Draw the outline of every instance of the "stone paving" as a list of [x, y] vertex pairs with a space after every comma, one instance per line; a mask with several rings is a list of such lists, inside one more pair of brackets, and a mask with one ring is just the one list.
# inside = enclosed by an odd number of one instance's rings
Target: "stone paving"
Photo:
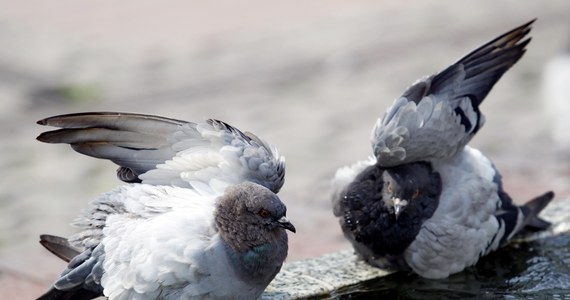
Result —
[[201, 4], [171, 0], [154, 3], [143, 1], [82, 1], [64, 0], [53, 3], [0, 0], [0, 139], [0, 291], [1, 299], [28, 299], [40, 294], [65, 266], [37, 244], [40, 232], [67, 236], [74, 232], [67, 224], [93, 198], [121, 183], [114, 176], [114, 164], [78, 155], [65, 146], [41, 144], [34, 139], [44, 129], [34, 124], [38, 119], [57, 114], [84, 111], [124, 111], [154, 114], [189, 120], [216, 118], [257, 134], [277, 146], [287, 159], [287, 180], [280, 195], [289, 207], [288, 215], [299, 231], [290, 237], [290, 262], [348, 248], [330, 211], [328, 182], [337, 168], [371, 154], [368, 137], [375, 120], [407, 86], [421, 76], [440, 70], [477, 46], [504, 31], [537, 17], [527, 54], [495, 87], [482, 107], [488, 122], [472, 143], [489, 155], [504, 175], [506, 189], [521, 203], [550, 188], [556, 191], [559, 198], [570, 195], [568, 147], [559, 137], [567, 134], [556, 126], [570, 108], [566, 100], [552, 107], [546, 95], [568, 95], [557, 90], [543, 91], [543, 72], [548, 63], [564, 53], [570, 34], [570, 2], [481, 1], [472, 3], [425, 1], [419, 3], [388, 1], [325, 1], [270, 3], [258, 0]]

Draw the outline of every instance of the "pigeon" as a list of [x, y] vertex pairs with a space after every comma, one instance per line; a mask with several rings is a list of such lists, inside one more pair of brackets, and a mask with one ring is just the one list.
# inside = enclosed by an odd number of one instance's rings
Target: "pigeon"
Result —
[[475, 264], [482, 257], [504, 245], [516, 234], [524, 230], [542, 230], [548, 228], [549, 223], [537, 215], [554, 197], [553, 192], [548, 192], [533, 199], [521, 206], [516, 205], [503, 187], [501, 174], [489, 159], [478, 150], [467, 145], [471, 139], [481, 128], [485, 121], [479, 107], [494, 85], [508, 69], [521, 58], [530, 39], [526, 37], [534, 20], [501, 35], [471, 52], [441, 72], [421, 79], [409, 87], [376, 123], [372, 131], [371, 140], [374, 156], [337, 170], [332, 183], [333, 212], [338, 219], [345, 237], [349, 240], [358, 256], [374, 267], [414, 273], [425, 278], [436, 279], [445, 278]]
[[288, 251], [288, 237], [286, 231], [296, 232], [295, 228], [286, 217], [286, 207], [276, 194], [284, 183], [285, 161], [275, 148], [251, 133], [241, 131], [224, 122], [211, 119], [201, 123], [195, 123], [142, 114], [97, 112], [62, 115], [39, 120], [38, 124], [62, 128], [40, 134], [37, 139], [49, 143], [68, 143], [77, 152], [94, 157], [111, 160], [120, 166], [117, 172], [118, 178], [128, 183], [112, 190], [93, 200], [72, 224], [81, 230], [68, 239], [50, 235], [42, 235], [39, 242], [54, 254], [68, 262], [68, 266], [50, 289], [38, 299], [90, 299], [101, 296], [111, 299], [257, 299], [280, 270]]

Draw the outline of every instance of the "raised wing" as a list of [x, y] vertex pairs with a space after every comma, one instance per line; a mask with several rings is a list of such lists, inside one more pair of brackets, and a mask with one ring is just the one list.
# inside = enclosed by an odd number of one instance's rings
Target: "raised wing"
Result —
[[219, 120], [208, 120], [203, 123], [195, 123], [149, 115], [107, 112], [96, 112], [62, 115], [39, 120], [37, 124], [59, 127], [63, 129], [45, 132], [38, 136], [38, 140], [49, 143], [68, 143], [77, 152], [93, 157], [111, 160], [120, 166], [117, 172], [118, 178], [126, 182], [139, 182], [156, 185], [171, 185], [205, 191], [223, 189], [228, 185], [250, 180], [264, 186], [277, 193], [283, 184], [285, 171], [284, 158], [278, 154], [278, 150], [249, 132], [245, 133]]
[[388, 110], [382, 119], [378, 120], [372, 132], [371, 138], [374, 152], [381, 166], [392, 166], [417, 161], [433, 161], [451, 157], [463, 148], [484, 124], [484, 117], [479, 110], [479, 106], [502, 75], [521, 58], [530, 39], [521, 40], [530, 32], [533, 20], [498, 37], [473, 51], [440, 73], [428, 77], [417, 82], [408, 88], [404, 93]]

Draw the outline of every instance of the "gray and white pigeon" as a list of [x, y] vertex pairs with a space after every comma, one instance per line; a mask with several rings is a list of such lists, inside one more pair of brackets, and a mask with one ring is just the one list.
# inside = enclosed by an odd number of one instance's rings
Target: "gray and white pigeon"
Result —
[[344, 234], [360, 257], [374, 266], [404, 271], [412, 271], [425, 278], [444, 278], [476, 263], [479, 258], [495, 250], [523, 229], [545, 230], [550, 224], [537, 216], [555, 195], [551, 192], [539, 196], [522, 206], [517, 206], [503, 189], [501, 176], [490, 160], [479, 151], [466, 145], [485, 123], [479, 107], [493, 86], [509, 68], [521, 58], [530, 39], [524, 39], [530, 30], [533, 20], [504, 34], [478, 48], [441, 72], [417, 81], [398, 98], [373, 128], [371, 138], [374, 156], [338, 170], [333, 180], [333, 209], [340, 222]]
[[82, 230], [68, 239], [47, 235], [41, 235], [41, 244], [60, 257], [70, 263], [50, 290], [38, 299], [90, 299], [103, 295], [111, 299], [257, 299], [280, 270], [288, 250], [287, 229], [295, 233], [295, 228], [286, 217], [286, 207], [276, 195], [284, 183], [285, 163], [275, 148], [251, 133], [245, 133], [221, 121], [209, 120], [201, 124], [147, 115], [119, 113], [82, 113], [57, 116], [41, 120], [38, 124], [58, 127], [62, 129], [42, 133], [38, 138], [41, 142], [70, 144], [75, 151], [98, 158], [109, 159], [120, 166], [117, 172], [119, 178], [129, 183], [104, 194], [90, 203], [73, 224]]

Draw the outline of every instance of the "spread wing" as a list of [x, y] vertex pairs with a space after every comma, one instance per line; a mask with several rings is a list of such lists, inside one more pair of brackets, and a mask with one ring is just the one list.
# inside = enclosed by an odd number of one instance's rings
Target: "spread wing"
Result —
[[533, 20], [498, 37], [473, 51], [440, 73], [428, 77], [417, 82], [408, 88], [402, 96], [394, 102], [382, 119], [379, 119], [374, 128], [371, 137], [374, 153], [380, 165], [390, 166], [417, 161], [432, 161], [451, 157], [463, 148], [484, 124], [484, 118], [480, 111], [479, 106], [495, 84], [507, 70], [517, 62], [525, 52], [525, 46], [530, 42], [530, 38], [522, 40], [530, 31]]
[[285, 167], [284, 159], [275, 148], [251, 133], [245, 133], [221, 121], [211, 119], [201, 123], [195, 123], [149, 115], [107, 112], [97, 112], [62, 115], [39, 120], [38, 124], [58, 127], [62, 129], [45, 132], [38, 136], [38, 140], [49, 143], [68, 143], [77, 152], [90, 156], [110, 160], [120, 166], [117, 172], [118, 178], [126, 182], [139, 182], [155, 185], [170, 185], [209, 191], [213, 189], [224, 188], [228, 185], [246, 181], [251, 181], [264, 186], [277, 193], [284, 183]]

